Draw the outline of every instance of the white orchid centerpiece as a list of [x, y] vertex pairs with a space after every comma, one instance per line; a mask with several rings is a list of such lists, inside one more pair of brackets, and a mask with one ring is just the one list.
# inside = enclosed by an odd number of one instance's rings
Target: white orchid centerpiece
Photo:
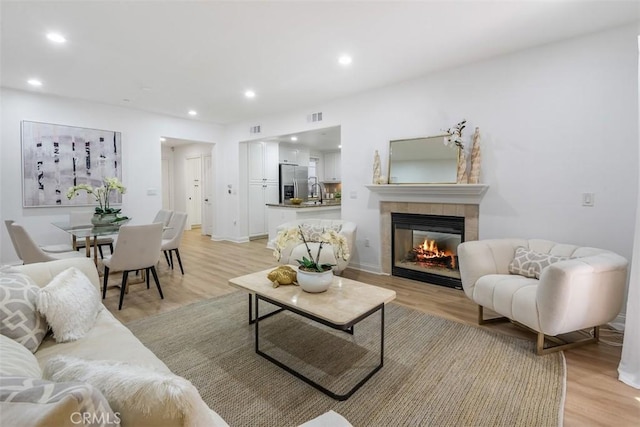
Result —
[[304, 243], [309, 257], [303, 256], [303, 258], [296, 260], [299, 264], [301, 269], [308, 271], [323, 272], [329, 270], [335, 264], [321, 264], [319, 260], [324, 246], [328, 244], [332, 246], [334, 253], [336, 259], [348, 260], [350, 256], [347, 240], [344, 236], [340, 234], [334, 229], [323, 229], [319, 239], [314, 242], [319, 243], [315, 259], [308, 244], [312, 241], [306, 237], [302, 226], [281, 230], [276, 237], [275, 244], [274, 256], [279, 262], [282, 256], [282, 251], [290, 245]]
[[[98, 203], [98, 205], [95, 209], [95, 214], [116, 214], [120, 213], [121, 209], [110, 208], [110, 194], [114, 191], [124, 195], [126, 192], [126, 187], [115, 177], [108, 177], [103, 180], [103, 185], [99, 187], [94, 188], [90, 185], [86, 184], [80, 184], [69, 188], [66, 195], [69, 200], [79, 195], [79, 191], [84, 191], [88, 194], [92, 195]], [[116, 220], [121, 220], [128, 219], [127, 217], [121, 217]]]

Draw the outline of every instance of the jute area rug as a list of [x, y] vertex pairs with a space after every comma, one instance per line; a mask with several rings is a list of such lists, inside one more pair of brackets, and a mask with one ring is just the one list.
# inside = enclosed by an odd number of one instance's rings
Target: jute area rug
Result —
[[[350, 398], [343, 402], [333, 400], [255, 353], [253, 327], [247, 324], [248, 294], [236, 292], [225, 296], [203, 301], [169, 312], [126, 324], [134, 334], [178, 375], [185, 377], [196, 386], [205, 402], [232, 426], [295, 426], [333, 409], [357, 427], [382, 426], [556, 426], [562, 424], [565, 381], [564, 357], [562, 352], [539, 357], [534, 354], [534, 343], [435, 317], [391, 303], [387, 305], [386, 316], [384, 367]], [[260, 322], [261, 338], [260, 348], [336, 392], [344, 393], [379, 361], [380, 316], [375, 315], [357, 325], [353, 336], [308, 321], [290, 313], [280, 313]]]

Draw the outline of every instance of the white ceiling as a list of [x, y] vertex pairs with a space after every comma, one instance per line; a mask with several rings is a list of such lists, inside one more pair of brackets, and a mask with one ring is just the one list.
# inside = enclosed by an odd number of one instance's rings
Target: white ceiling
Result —
[[[295, 109], [310, 108], [322, 102], [420, 76], [431, 71], [455, 66], [518, 50], [637, 21], [639, 17], [638, 1], [484, 1], [362, 2], [292, 1], [288, 2], [138, 1], [44, 1], [1, 1], [1, 86], [78, 98], [182, 117], [192, 108], [200, 112], [195, 119], [223, 124]], [[63, 45], [53, 45], [44, 38], [48, 31], [59, 31], [69, 40]], [[337, 64], [337, 57], [343, 53], [352, 54], [353, 64], [346, 68]], [[34, 76], [44, 81], [41, 88], [33, 89], [25, 83]], [[258, 94], [254, 100], [245, 99], [242, 94], [249, 87]]]

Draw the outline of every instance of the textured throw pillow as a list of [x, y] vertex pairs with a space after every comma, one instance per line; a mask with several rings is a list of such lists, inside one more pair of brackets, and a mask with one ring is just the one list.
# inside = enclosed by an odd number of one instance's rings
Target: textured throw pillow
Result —
[[17, 273], [8, 273], [0, 272], [0, 333], [19, 342], [32, 352], [35, 352], [44, 338], [48, 327], [45, 320], [36, 309], [36, 300], [40, 288], [26, 275]]
[[48, 361], [44, 367], [43, 378], [55, 381], [81, 381], [92, 385], [101, 391], [115, 411], [121, 414], [124, 425], [143, 425], [152, 416], [175, 419], [183, 419], [185, 426], [212, 426], [211, 412], [201, 398], [197, 390], [188, 380], [170, 373], [159, 372], [143, 366], [131, 365], [125, 362], [88, 360], [67, 356], [56, 356]]
[[522, 247], [516, 248], [515, 256], [509, 267], [509, 273], [516, 274], [526, 277], [539, 279], [543, 269], [552, 264], [561, 261], [569, 259], [568, 257], [556, 256], [533, 251]]
[[327, 226], [307, 224], [301, 225], [301, 229], [305, 237], [308, 242], [320, 242], [323, 233], [328, 230], [335, 230], [338, 234], [343, 226], [337, 225]]
[[56, 383], [40, 379], [12, 376], [0, 377], [0, 418], [2, 425], [13, 426], [26, 426], [37, 427], [54, 426], [58, 427], [75, 426], [115, 427], [120, 425], [120, 419], [118, 414], [113, 412], [104, 396], [92, 385], [75, 382]]
[[0, 376], [20, 376], [36, 378], [42, 378], [42, 373], [36, 357], [25, 347], [16, 341], [3, 335], [0, 335]]
[[83, 337], [94, 325], [97, 315], [102, 308], [99, 292], [87, 276], [74, 266], [63, 271], [54, 277], [52, 281], [39, 291], [36, 303], [38, 311], [44, 315], [53, 332], [53, 335], [57, 343], [77, 340]]

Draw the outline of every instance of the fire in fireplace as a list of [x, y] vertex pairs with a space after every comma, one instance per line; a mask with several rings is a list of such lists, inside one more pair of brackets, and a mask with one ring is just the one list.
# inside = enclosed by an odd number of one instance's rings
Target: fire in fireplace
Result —
[[392, 251], [393, 257], [392, 274], [430, 283], [457, 288], [461, 288], [460, 274], [458, 269], [457, 256], [457, 247], [464, 239], [464, 218], [447, 216], [392, 213]]

